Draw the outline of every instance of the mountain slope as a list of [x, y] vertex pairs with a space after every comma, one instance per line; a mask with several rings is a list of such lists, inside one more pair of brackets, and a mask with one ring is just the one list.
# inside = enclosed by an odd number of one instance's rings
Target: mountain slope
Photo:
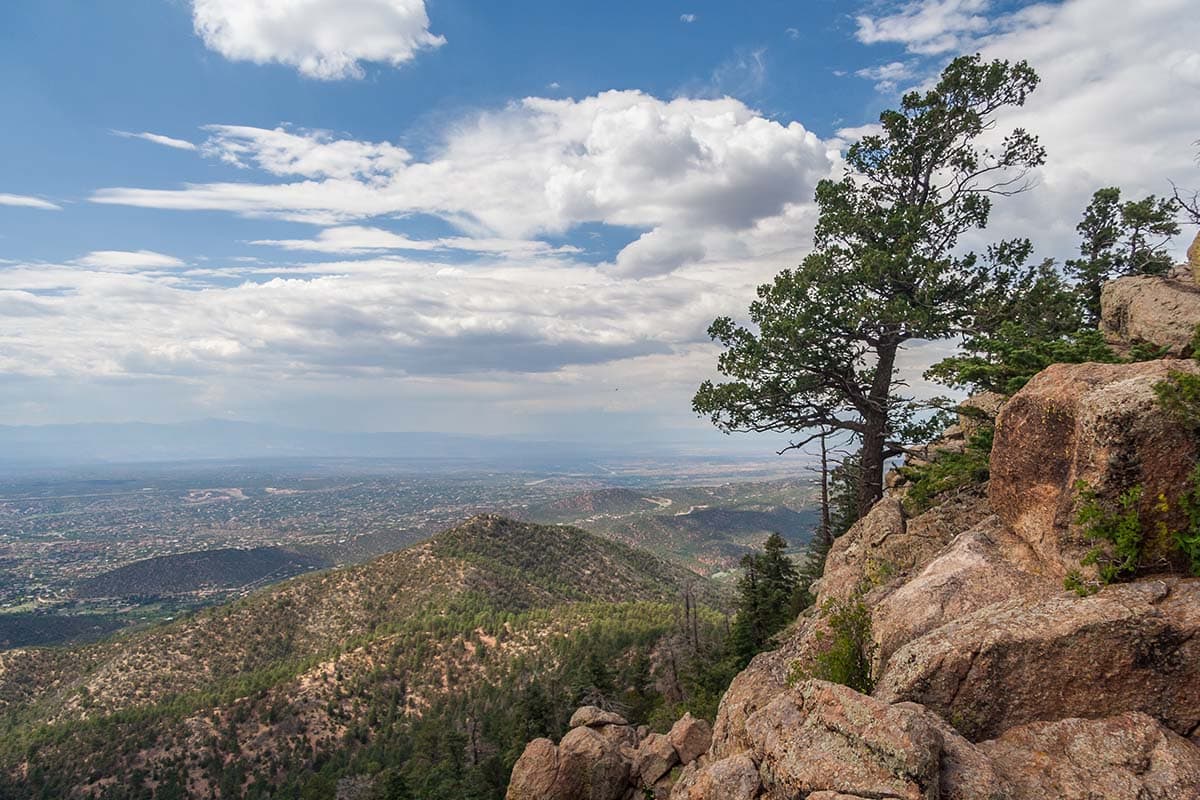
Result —
[[[351, 568], [303, 576], [223, 607], [210, 609], [162, 627], [83, 647], [59, 650], [28, 649], [0, 654], [0, 766], [10, 785], [0, 784], [0, 796], [32, 797], [48, 790], [55, 797], [86, 790], [124, 797], [115, 786], [178, 786], [192, 796], [252, 796], [250, 774], [264, 790], [319, 780], [313, 765], [339, 759], [339, 776], [354, 772], [365, 753], [381, 748], [393, 762], [410, 760], [415, 729], [439, 719], [442, 731], [461, 731], [466, 718], [508, 720], [524, 706], [512, 693], [528, 691], [533, 674], [549, 703], [540, 720], [505, 724], [552, 732], [582, 691], [617, 692], [634, 685], [638, 703], [652, 671], [643, 655], [675, 630], [678, 610], [672, 603], [683, 585], [697, 583], [695, 575], [650, 555], [568, 527], [545, 527], [484, 515], [418, 545]], [[473, 734], [498, 768], [516, 756], [503, 749], [511, 737], [503, 727]]]

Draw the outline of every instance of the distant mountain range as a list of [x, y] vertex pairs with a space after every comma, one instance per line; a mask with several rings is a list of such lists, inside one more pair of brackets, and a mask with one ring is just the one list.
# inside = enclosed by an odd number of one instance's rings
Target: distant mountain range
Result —
[[90, 423], [36, 426], [0, 426], [0, 465], [13, 466], [27, 465], [255, 458], [381, 458], [432, 461], [489, 461], [508, 465], [568, 461], [572, 462], [603, 453], [601, 448], [593, 447], [583, 454], [578, 444], [530, 441], [512, 438], [415, 432], [360, 433], [332, 432], [256, 423], [209, 419], [197, 421], [165, 424], [139, 423]]

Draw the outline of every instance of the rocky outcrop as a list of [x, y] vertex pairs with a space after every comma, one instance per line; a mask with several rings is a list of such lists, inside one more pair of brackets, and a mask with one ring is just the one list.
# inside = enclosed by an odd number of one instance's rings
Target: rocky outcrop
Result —
[[579, 709], [572, 717], [572, 728], [557, 746], [549, 739], [536, 739], [529, 743], [514, 767], [507, 794], [508, 800], [623, 800], [629, 792], [633, 757], [638, 743], [635, 729], [619, 716], [590, 706]]
[[1200, 796], [1200, 748], [1143, 713], [1131, 712], [1094, 719], [1068, 718], [1013, 727], [997, 738], [973, 745], [931, 711], [913, 703], [892, 704], [831, 684], [812, 681], [782, 692], [747, 723], [753, 749], [745, 753], [690, 769], [677, 784], [671, 800], [724, 800], [729, 797], [788, 798], [874, 798], [934, 800], [1043, 800], [1048, 797], [1075, 800], [1197, 800]]
[[[1160, 493], [1173, 501], [1184, 491], [1197, 456], [1196, 439], [1158, 406], [1152, 387], [1175, 370], [1200, 371], [1193, 362], [1156, 361], [1117, 365], [1097, 364], [1053, 365], [1035, 377], [1005, 405], [998, 418], [990, 465], [989, 502], [1002, 521], [1060, 576], [1078, 566], [1083, 553], [1090, 547], [1074, 524], [1079, 482], [1084, 482], [1104, 498], [1111, 499], [1135, 483], [1144, 487], [1142, 506], [1144, 518], [1153, 518]], [[1177, 509], [1163, 520], [1176, 528], [1184, 522]]]
[[1109, 586], [1098, 595], [1084, 599], [1065, 592], [1031, 604], [1020, 599], [994, 605], [949, 623], [905, 645], [893, 655], [874, 695], [888, 702], [912, 701], [925, 705], [973, 740], [991, 738], [1012, 727], [1034, 721], [1097, 716], [1126, 711], [1144, 711], [1185, 736], [1200, 726], [1200, 579], [1170, 579]]
[[1102, 291], [1101, 304], [1101, 329], [1109, 343], [1120, 352], [1133, 345], [1144, 344], [1167, 349], [1165, 355], [1175, 358], [1190, 357], [1192, 340], [1200, 320], [1200, 288], [1195, 280], [1182, 280], [1172, 277], [1132, 276], [1118, 279], [1106, 284]]
[[[1200, 800], [1200, 578], [1185, 577], [1165, 535], [1143, 547], [1144, 561], [1135, 581], [1109, 585], [1088, 598], [1063, 590], [1063, 578], [1095, 544], [1075, 523], [1081, 480], [1107, 502], [1134, 484], [1143, 486], [1142, 520], [1178, 529], [1184, 524], [1177, 502], [1200, 455], [1194, 437], [1159, 410], [1152, 387], [1174, 370], [1200, 372], [1193, 362], [1175, 359], [1141, 363], [1057, 365], [1041, 373], [999, 410], [987, 490], [966, 491], [915, 517], [905, 514], [903, 481], [835, 543], [815, 592], [818, 601], [783, 634], [778, 649], [756, 656], [726, 690], [710, 737], [697, 719], [685, 718], [667, 736], [645, 735], [621, 749], [630, 760], [619, 792], [650, 790], [674, 800], [867, 800], [1033, 800], [1047, 797], [1086, 800]], [[861, 601], [871, 616], [874, 690], [868, 695], [822, 680], [807, 680], [833, 635], [824, 605]], [[530, 745], [527, 785], [561, 785], [566, 755], [580, 749], [571, 732], [557, 748], [544, 740]], [[931, 458], [965, 440], [975, 416], [968, 413], [948, 437], [927, 450]], [[1174, 511], [1162, 512], [1160, 494]]]
[[[711, 727], [707, 721], [686, 715], [665, 735], [630, 726], [622, 716], [586, 705], [575, 712], [570, 721], [571, 729], [556, 746], [550, 739], [537, 739], [529, 743], [514, 767], [506, 796], [509, 800], [641, 800], [648, 789], [655, 797], [668, 798], [674, 785], [676, 767], [690, 764], [692, 777], [711, 745]], [[719, 774], [722, 785], [734, 779], [732, 775]]]
[[872, 612], [872, 631], [876, 649], [876, 673], [883, 672], [892, 654], [903, 645], [947, 623], [997, 603], [1024, 602], [1053, 595], [1061, 591], [1061, 582], [1040, 575], [1041, 565], [1031, 548], [1011, 533], [998, 517], [993, 515], [960, 535], [916, 576], [877, 603]]

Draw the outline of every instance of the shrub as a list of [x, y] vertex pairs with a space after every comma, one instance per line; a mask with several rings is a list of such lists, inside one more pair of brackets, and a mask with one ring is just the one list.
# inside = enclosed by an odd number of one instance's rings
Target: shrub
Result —
[[938, 499], [946, 494], [982, 484], [989, 478], [989, 463], [995, 429], [991, 424], [983, 426], [969, 438], [963, 452], [941, 452], [928, 464], [900, 467], [900, 473], [911, 482], [904, 499], [905, 510], [911, 515], [916, 515], [937, 504]]
[[822, 607], [821, 614], [826, 620], [832, 633], [827, 647], [816, 655], [812, 668], [805, 668], [798, 662], [793, 662], [788, 682], [792, 685], [805, 679], [817, 679], [844, 685], [868, 695], [874, 688], [871, 666], [875, 650], [873, 639], [870, 611], [859, 595], [847, 601], [828, 600]]

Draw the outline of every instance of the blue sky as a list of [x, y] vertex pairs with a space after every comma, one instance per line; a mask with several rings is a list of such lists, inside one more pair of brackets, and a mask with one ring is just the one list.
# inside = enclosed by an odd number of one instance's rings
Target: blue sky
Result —
[[[720, 437], [691, 415], [687, 400], [716, 361], [703, 329], [716, 314], [741, 314], [756, 284], [805, 255], [813, 224], [812, 188], [837, 170], [839, 151], [905, 89], [921, 84], [960, 51], [1030, 60], [1045, 79], [1034, 102], [1005, 121], [1038, 131], [1051, 153], [1035, 191], [996, 210], [995, 235], [1030, 235], [1045, 255], [1069, 258], [1075, 220], [1092, 189], [1116, 183], [1131, 193], [1165, 192], [1170, 180], [1200, 183], [1191, 143], [1200, 136], [1200, 25], [1187, 0], [1132, 5], [1108, 0], [1037, 3], [969, 0], [757, 2], [487, 3], [456, 0], [168, 0], [11, 0], [0, 12], [0, 372], [0, 413], [9, 423], [235, 418], [341, 429], [436, 430], [605, 439], [621, 436], [689, 441], [700, 447], [763, 448], [763, 443]], [[916, 375], [945, 345], [911, 350], [904, 367]]]

